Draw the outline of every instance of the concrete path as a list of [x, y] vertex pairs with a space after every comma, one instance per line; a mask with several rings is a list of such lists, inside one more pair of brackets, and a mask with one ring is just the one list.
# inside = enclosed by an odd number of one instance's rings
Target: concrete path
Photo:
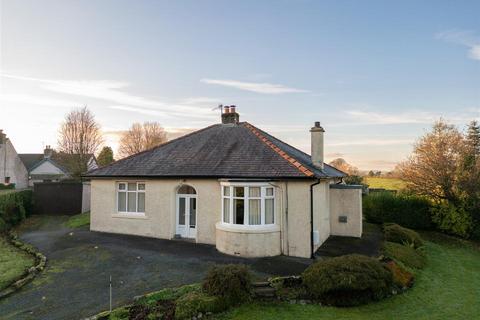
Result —
[[47, 268], [32, 282], [13, 295], [0, 301], [0, 319], [81, 319], [107, 309], [109, 305], [109, 277], [112, 277], [114, 307], [131, 301], [134, 296], [168, 287], [172, 287], [201, 281], [209, 267], [217, 263], [245, 263], [250, 265], [257, 277], [262, 278], [272, 275], [287, 275], [300, 273], [310, 264], [310, 260], [285, 257], [254, 259], [243, 259], [220, 254], [213, 246], [196, 244], [187, 242], [163, 240], [131, 236], [90, 232], [87, 228], [69, 229], [63, 225], [67, 217], [32, 217], [19, 231], [22, 240], [35, 246], [48, 257]]

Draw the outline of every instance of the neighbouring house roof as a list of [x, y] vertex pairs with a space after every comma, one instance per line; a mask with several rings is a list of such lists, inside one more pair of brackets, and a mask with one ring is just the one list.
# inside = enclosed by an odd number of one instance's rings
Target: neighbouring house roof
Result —
[[287, 144], [246, 122], [240, 122], [236, 124], [216, 124], [168, 142], [154, 148], [117, 161], [109, 165], [88, 172], [86, 176], [91, 178], [110, 177], [202, 177], [229, 178], [269, 178], [273, 179], [286, 178], [294, 178], [303, 179], [344, 177], [344, 173], [326, 164], [323, 170], [314, 166], [309, 155]]
[[[44, 153], [34, 154], [18, 154], [21, 160], [29, 172], [30, 172], [37, 167], [46, 161], [48, 161], [53, 164], [61, 170], [67, 174], [71, 173], [75, 171], [74, 165], [78, 155], [72, 154], [61, 153], [53, 152], [50, 158], [45, 158]], [[90, 165], [90, 160], [95, 158], [93, 154], [88, 154], [87, 159], [86, 167]]]

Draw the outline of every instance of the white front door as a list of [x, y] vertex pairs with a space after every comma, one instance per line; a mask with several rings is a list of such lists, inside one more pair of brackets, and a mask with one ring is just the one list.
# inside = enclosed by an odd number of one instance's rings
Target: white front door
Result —
[[177, 195], [176, 233], [177, 234], [184, 238], [196, 238], [196, 196], [192, 195]]

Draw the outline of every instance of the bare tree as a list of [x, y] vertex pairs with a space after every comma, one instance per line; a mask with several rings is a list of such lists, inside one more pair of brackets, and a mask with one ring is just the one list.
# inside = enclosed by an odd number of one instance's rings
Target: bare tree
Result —
[[158, 122], [145, 122], [143, 125], [139, 123], [134, 123], [129, 130], [123, 133], [120, 140], [119, 151], [119, 156], [124, 157], [135, 154], [142, 151], [150, 149], [163, 143], [167, 141], [167, 136], [165, 131]]
[[100, 126], [95, 120], [94, 115], [85, 107], [81, 108], [75, 109], [66, 115], [65, 120], [61, 125], [59, 132], [58, 147], [60, 152], [69, 155], [74, 169], [74, 175], [79, 175], [86, 171], [86, 167], [89, 156], [95, 153], [103, 142]]

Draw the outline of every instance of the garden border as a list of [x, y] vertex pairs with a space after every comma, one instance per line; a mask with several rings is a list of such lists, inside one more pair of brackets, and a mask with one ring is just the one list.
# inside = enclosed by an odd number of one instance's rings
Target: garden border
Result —
[[12, 245], [26, 252], [31, 255], [35, 257], [35, 265], [31, 267], [18, 278], [12, 281], [12, 283], [4, 289], [0, 291], [0, 299], [3, 299], [17, 291], [25, 285], [34, 279], [39, 272], [43, 271], [46, 265], [47, 257], [40, 252], [31, 246], [19, 240], [17, 235], [14, 232], [10, 231], [6, 235], [7, 241]]

